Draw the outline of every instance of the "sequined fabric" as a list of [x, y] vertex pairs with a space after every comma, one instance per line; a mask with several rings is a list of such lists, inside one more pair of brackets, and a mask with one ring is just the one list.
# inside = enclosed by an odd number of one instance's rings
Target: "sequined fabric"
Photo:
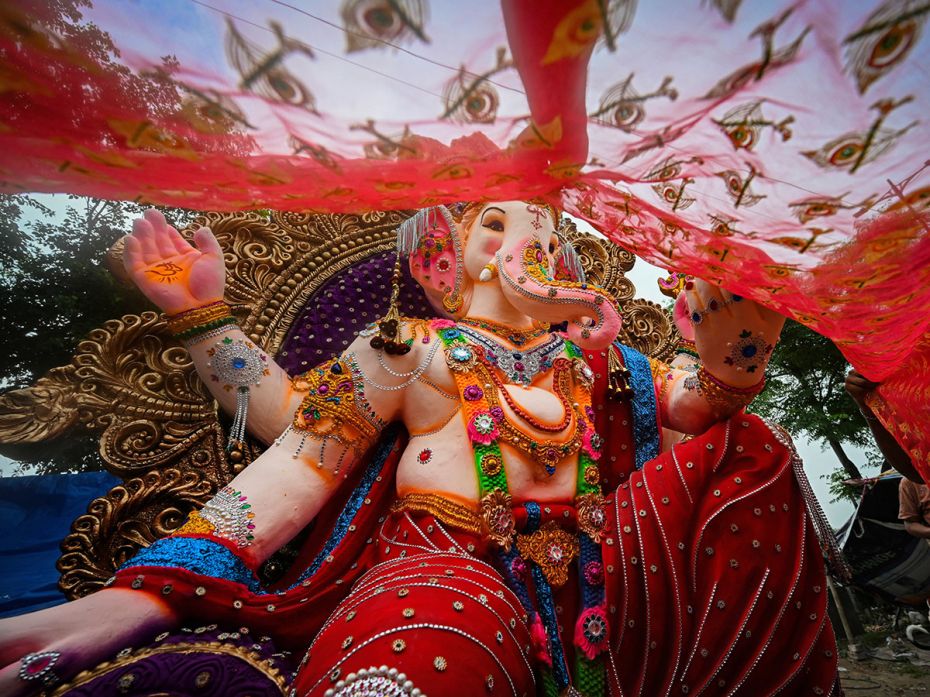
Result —
[[[381, 529], [379, 544], [384, 560], [363, 576], [332, 614], [307, 651], [294, 685], [297, 695], [322, 696], [349, 675], [372, 666], [389, 666], [406, 675], [413, 685], [427, 695], [535, 694], [532, 664], [525, 652], [529, 642], [525, 610], [494, 568], [468, 552], [457, 540], [469, 539], [453, 529], [446, 529], [430, 515], [414, 518], [408, 514], [397, 516]], [[368, 693], [345, 691], [352, 695]]]
[[183, 569], [190, 573], [243, 585], [254, 593], [260, 589], [260, 583], [252, 570], [226, 546], [210, 539], [179, 535], [163, 538], [140, 550], [135, 556], [120, 567], [121, 572], [134, 571], [141, 574], [146, 567], [162, 567]]
[[[747, 694], [769, 694], [775, 685], [783, 695], [833, 694], [836, 676], [836, 646], [826, 609], [826, 584], [819, 546], [793, 471], [791, 453], [758, 417], [739, 415], [635, 469], [630, 404], [604, 401], [603, 377], [593, 387], [596, 422], [611, 425], [602, 460], [605, 480], [620, 483], [608, 497], [606, 523], [598, 550], [582, 548], [578, 574], [569, 574], [564, 586], [552, 587], [538, 566], [511, 553], [494, 554], [484, 539], [421, 512], [390, 511], [398, 441], [387, 438], [370, 468], [346, 485], [358, 493], [349, 507], [326, 510], [297, 567], [314, 569], [273, 589], [254, 589], [208, 567], [188, 569], [178, 556], [140, 557], [118, 573], [116, 586], [165, 597], [182, 615], [251, 626], [302, 652], [319, 632], [300, 678], [300, 694], [322, 694], [352, 673], [378, 664], [397, 668], [428, 694], [440, 694], [451, 675], [482, 692], [519, 693], [538, 670], [536, 690], [568, 683], [605, 686], [606, 695], [656, 694], [738, 690]], [[552, 524], [573, 533], [577, 522], [571, 505], [532, 502], [512, 508], [518, 535]], [[585, 354], [596, 374], [605, 375], [606, 356]]]
[[621, 344], [616, 344], [611, 350], [620, 350], [624, 363], [630, 374], [630, 385], [633, 391], [630, 403], [632, 411], [636, 469], [641, 469], [646, 462], [659, 454], [660, 438], [655, 390], [648, 361], [640, 352]]

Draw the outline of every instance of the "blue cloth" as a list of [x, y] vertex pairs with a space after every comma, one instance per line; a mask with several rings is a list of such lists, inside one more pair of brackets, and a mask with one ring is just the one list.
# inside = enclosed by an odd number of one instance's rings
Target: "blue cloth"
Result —
[[630, 374], [630, 385], [633, 391], [631, 403], [635, 452], [635, 465], [637, 470], [641, 470], [645, 463], [658, 456], [660, 449], [660, 437], [656, 415], [658, 406], [656, 403], [655, 390], [650, 366], [647, 358], [639, 352], [622, 344], [614, 344], [621, 352], [624, 363]]
[[129, 560], [121, 566], [120, 570], [140, 567], [140, 574], [144, 575], [144, 567], [162, 567], [179, 568], [203, 576], [229, 581], [245, 586], [252, 592], [257, 594], [263, 592], [259, 580], [237, 555], [221, 544], [210, 539], [179, 536], [170, 536], [155, 541], [149, 546], [140, 550]]
[[121, 482], [105, 471], [75, 474], [11, 477], [0, 478], [0, 595], [0, 617], [16, 615], [63, 603], [66, 599], [57, 586], [59, 575], [55, 565], [61, 553], [59, 546], [75, 518], [85, 513], [90, 502]]

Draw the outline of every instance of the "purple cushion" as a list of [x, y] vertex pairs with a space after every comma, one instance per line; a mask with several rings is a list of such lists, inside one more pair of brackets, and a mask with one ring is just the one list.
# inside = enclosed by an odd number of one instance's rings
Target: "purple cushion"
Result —
[[[309, 299], [291, 327], [275, 359], [291, 375], [302, 373], [342, 352], [355, 338], [358, 332], [370, 323], [379, 319], [387, 312], [391, 291], [390, 283], [395, 257], [393, 251], [371, 257], [344, 270], [328, 281]], [[411, 278], [405, 267], [399, 302], [401, 315], [424, 318], [437, 316], [419, 285]]]
[[277, 652], [270, 638], [255, 636], [245, 628], [223, 630], [213, 626], [160, 635], [151, 645], [135, 650], [125, 650], [110, 662], [102, 664], [71, 683], [76, 685], [63, 693], [62, 697], [149, 696], [155, 694], [173, 697], [257, 697], [286, 695], [296, 667], [287, 652]]

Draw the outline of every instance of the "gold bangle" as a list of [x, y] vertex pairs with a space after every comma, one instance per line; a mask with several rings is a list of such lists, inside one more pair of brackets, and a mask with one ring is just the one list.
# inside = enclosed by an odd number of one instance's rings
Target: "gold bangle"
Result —
[[765, 384], [764, 378], [754, 385], [744, 388], [740, 388], [732, 386], [715, 377], [702, 364], [697, 371], [697, 375], [702, 394], [709, 405], [721, 414], [727, 414], [735, 412], [749, 404], [762, 390]]
[[186, 334], [201, 326], [215, 323], [221, 320], [232, 318], [228, 305], [224, 302], [219, 301], [212, 303], [174, 315], [169, 315], [167, 319], [168, 329], [174, 336]]

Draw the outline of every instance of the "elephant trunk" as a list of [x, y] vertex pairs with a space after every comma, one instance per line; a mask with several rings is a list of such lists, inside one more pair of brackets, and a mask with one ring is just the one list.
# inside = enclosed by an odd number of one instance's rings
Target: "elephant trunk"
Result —
[[503, 292], [511, 304], [525, 314], [536, 319], [554, 324], [568, 321], [567, 337], [582, 348], [595, 350], [604, 349], [615, 340], [621, 326], [621, 317], [610, 296], [603, 290], [582, 283], [551, 280], [550, 262], [538, 239], [533, 234], [519, 241], [510, 252], [498, 251], [496, 260]]

